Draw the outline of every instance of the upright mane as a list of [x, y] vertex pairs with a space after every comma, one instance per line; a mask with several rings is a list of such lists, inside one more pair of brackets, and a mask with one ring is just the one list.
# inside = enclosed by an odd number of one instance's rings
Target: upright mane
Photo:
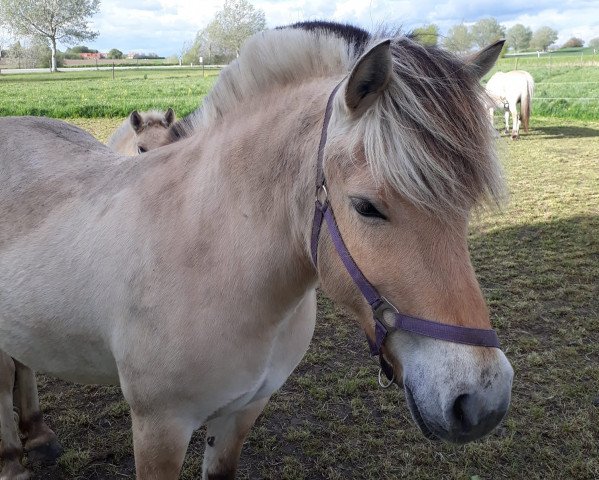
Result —
[[399, 192], [414, 204], [439, 215], [468, 212], [473, 206], [488, 201], [499, 203], [505, 194], [501, 170], [495, 151], [493, 131], [485, 115], [484, 92], [474, 68], [462, 59], [440, 48], [422, 45], [409, 36], [385, 31], [370, 34], [356, 27], [328, 22], [306, 22], [256, 34], [243, 46], [240, 57], [223, 70], [213, 89], [204, 100], [203, 106], [179, 124], [178, 136], [189, 136], [195, 129], [206, 127], [219, 122], [243, 100], [259, 95], [265, 90], [304, 82], [315, 78], [336, 77], [349, 73], [364, 51], [390, 37], [394, 74], [385, 92], [366, 113], [351, 125], [352, 152], [363, 152], [375, 179]]

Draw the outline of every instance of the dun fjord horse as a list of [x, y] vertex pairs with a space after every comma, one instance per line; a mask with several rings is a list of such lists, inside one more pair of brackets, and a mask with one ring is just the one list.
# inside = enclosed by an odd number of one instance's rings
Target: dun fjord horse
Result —
[[[531, 104], [534, 91], [534, 81], [531, 75], [525, 71], [511, 71], [506, 73], [502, 72], [498, 72], [493, 75], [487, 83], [486, 88], [490, 98], [489, 101], [490, 105], [489, 112], [493, 123], [493, 111], [500, 108], [504, 109], [505, 121], [505, 133], [509, 134], [509, 117], [511, 112], [512, 118], [512, 130], [511, 135], [512, 139], [518, 138], [520, 125], [522, 123], [525, 131], [528, 132], [531, 112]], [[517, 106], [520, 102], [520, 113], [518, 115]]]
[[152, 110], [152, 111], [143, 112], [133, 111], [130, 115], [111, 136], [106, 144], [114, 150], [125, 155], [134, 155], [148, 151], [170, 143], [169, 129], [175, 121], [175, 112], [170, 108], [165, 112]]
[[356, 315], [387, 377], [403, 386], [413, 418], [426, 436], [459, 443], [480, 439], [498, 424], [509, 407], [513, 372], [490, 327], [489, 314], [468, 256], [467, 233], [469, 212], [484, 201], [501, 199], [503, 183], [479, 78], [491, 68], [503, 46], [500, 41], [464, 61], [435, 47], [423, 46], [406, 37], [372, 36], [355, 28], [321, 23], [259, 33], [246, 43], [239, 58], [226, 68], [179, 141], [126, 161], [77, 127], [44, 118], [5, 118], [0, 120], [0, 323], [0, 411], [3, 451], [2, 480], [27, 478], [20, 460], [23, 453], [12, 414], [14, 376], [27, 455], [55, 453], [57, 440], [40, 415], [33, 369], [78, 382], [120, 384], [131, 411], [137, 479], [177, 479], [193, 430], [207, 424], [203, 479], [234, 478], [242, 442], [271, 395], [282, 385], [308, 349], [316, 317], [316, 285]]

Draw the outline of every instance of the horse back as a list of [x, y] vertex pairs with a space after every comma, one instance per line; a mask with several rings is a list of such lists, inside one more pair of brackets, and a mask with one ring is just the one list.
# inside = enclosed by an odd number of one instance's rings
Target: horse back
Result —
[[8, 117], [0, 119], [0, 248], [12, 238], [20, 236], [41, 223], [53, 211], [86, 192], [102, 177], [106, 169], [118, 162], [119, 157], [83, 130], [64, 122], [44, 118], [28, 117]]

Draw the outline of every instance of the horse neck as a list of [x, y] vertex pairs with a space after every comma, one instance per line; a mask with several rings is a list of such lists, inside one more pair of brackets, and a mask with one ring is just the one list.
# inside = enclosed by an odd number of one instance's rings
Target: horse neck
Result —
[[[219, 200], [222, 206], [220, 217], [224, 216], [234, 223], [223, 226], [227, 234], [243, 239], [242, 252], [236, 251], [232, 255], [244, 255], [236, 260], [254, 269], [254, 283], [259, 284], [261, 280], [272, 295], [283, 296], [301, 296], [316, 283], [316, 274], [310, 260], [309, 242], [314, 203], [315, 163], [326, 98], [332, 86], [322, 81], [301, 86], [271, 91], [260, 97], [244, 103], [206, 131], [196, 144], [202, 151], [202, 164], [209, 164], [211, 184], [218, 185]], [[200, 165], [198, 176], [206, 175], [206, 170]], [[246, 263], [247, 259], [253, 259], [253, 266]], [[215, 195], [215, 191], [210, 189], [209, 196]]]

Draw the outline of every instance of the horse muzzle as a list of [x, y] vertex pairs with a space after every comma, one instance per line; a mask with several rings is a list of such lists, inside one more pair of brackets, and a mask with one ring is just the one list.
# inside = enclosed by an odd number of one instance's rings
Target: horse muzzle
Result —
[[513, 369], [502, 352], [498, 350], [494, 360], [488, 357], [486, 362], [476, 363], [468, 360], [463, 348], [459, 350], [461, 354], [447, 360], [443, 365], [428, 364], [404, 365], [403, 383], [408, 407], [415, 422], [426, 437], [461, 444], [476, 440], [492, 432], [506, 415], [510, 403], [513, 378]]
[[441, 419], [429, 415], [421, 410], [410, 388], [406, 384], [405, 393], [411, 415], [425, 437], [434, 440], [442, 440], [453, 443], [462, 444], [477, 440], [492, 432], [505, 416], [509, 406], [509, 398], [497, 405], [489, 408], [486, 401], [482, 396], [475, 394], [461, 394], [445, 409]]

